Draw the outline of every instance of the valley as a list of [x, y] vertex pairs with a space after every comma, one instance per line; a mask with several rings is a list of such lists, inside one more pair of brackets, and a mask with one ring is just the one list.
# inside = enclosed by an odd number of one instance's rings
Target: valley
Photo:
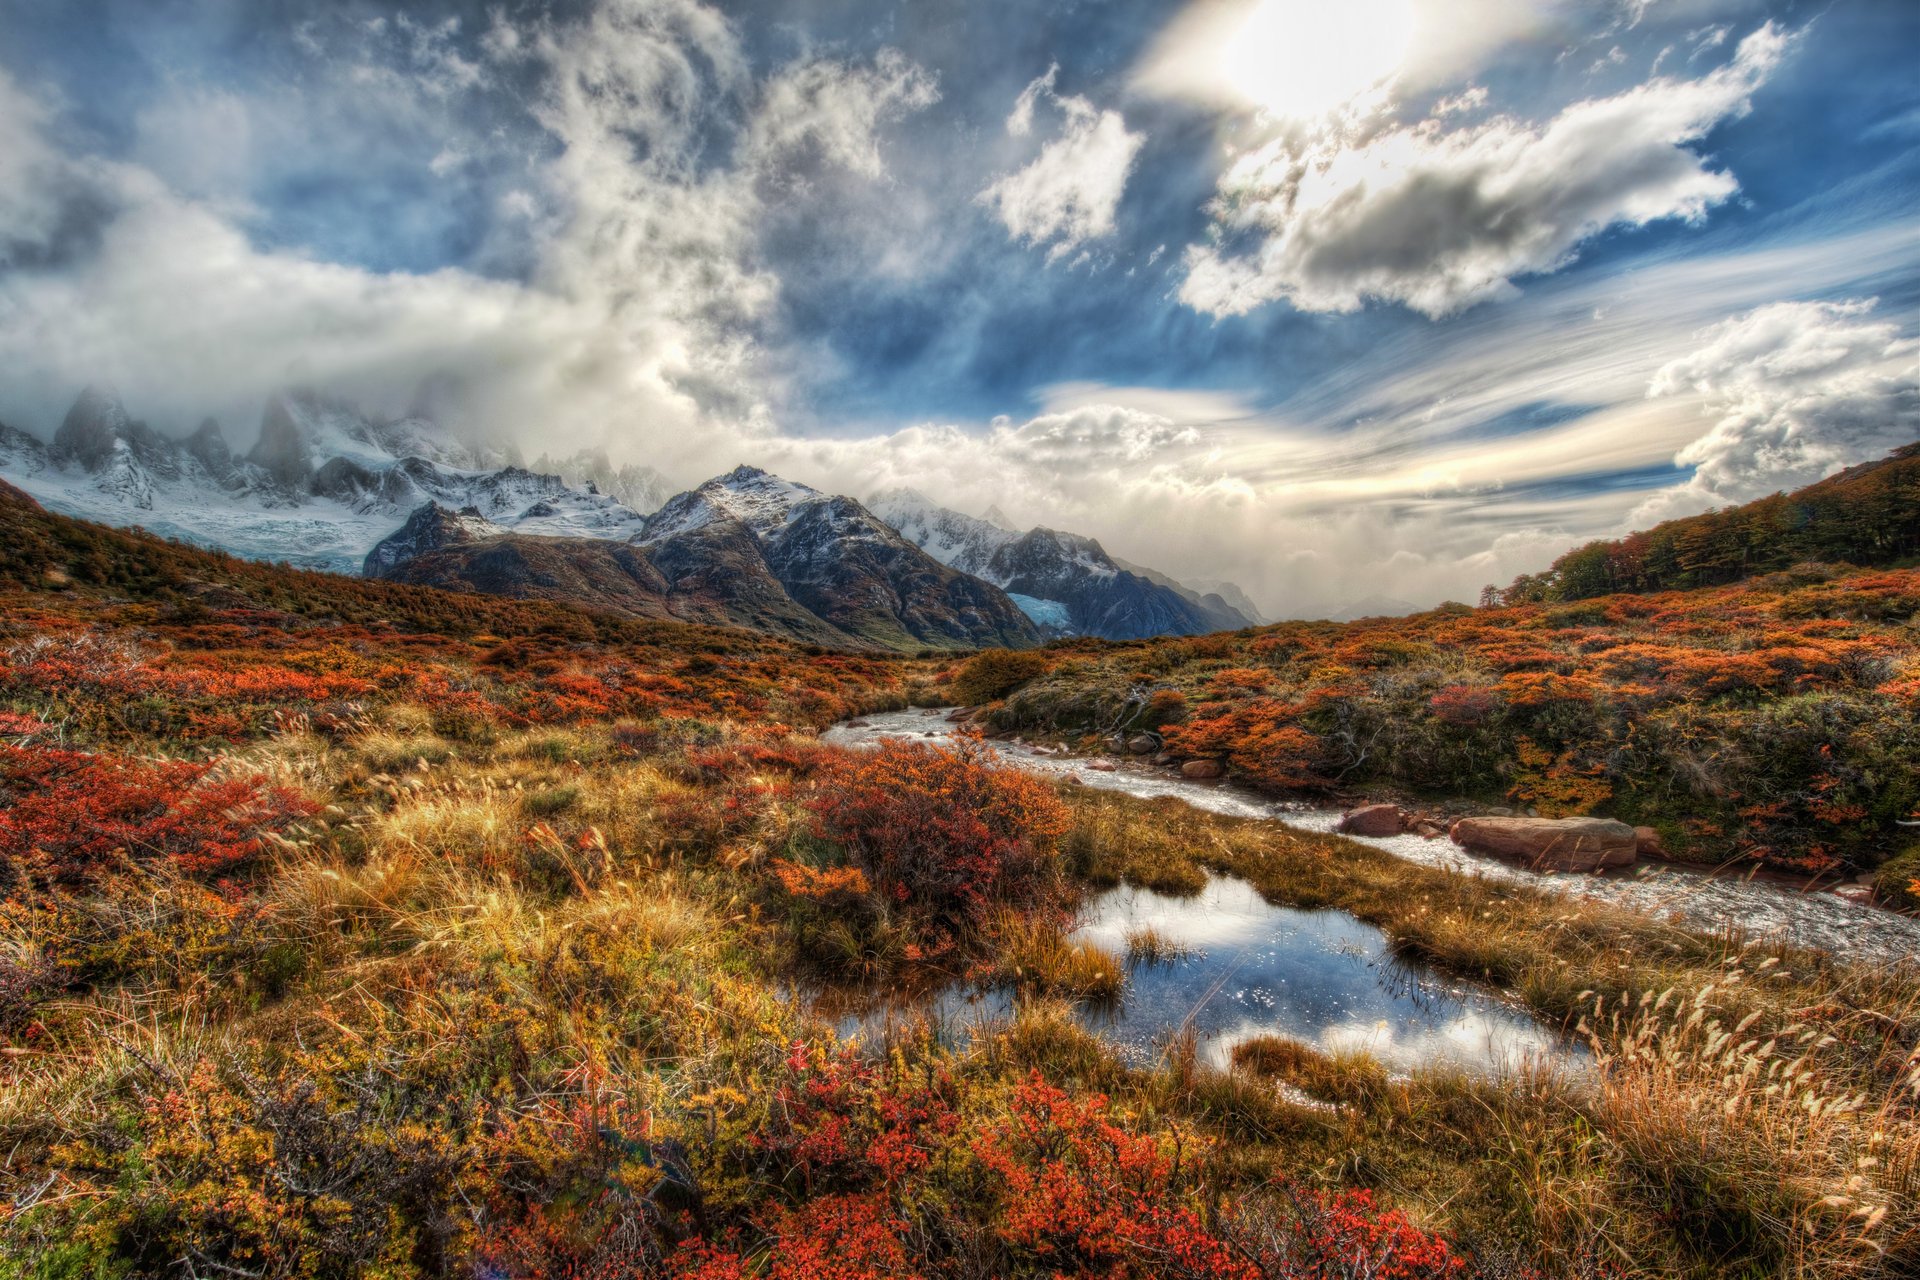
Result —
[[[1795, 698], [1825, 715], [1856, 704], [1900, 723], [1914, 570], [1821, 570], [1674, 595], [1605, 597], [1566, 649], [1561, 605], [1525, 604], [1191, 638], [904, 655], [803, 645], [764, 632], [272, 566], [75, 521], [0, 489], [0, 844], [7, 856], [0, 954], [6, 1212], [0, 1259], [23, 1274], [144, 1274], [184, 1255], [200, 1270], [379, 1272], [735, 1276], [1047, 1275], [1069, 1266], [1117, 1276], [1350, 1276], [1357, 1255], [1405, 1276], [1900, 1274], [1912, 1255], [1920, 985], [1910, 916], [1757, 875], [1752, 852], [1713, 875], [1656, 862], [1627, 873], [1543, 875], [1417, 835], [1343, 837], [1328, 802], [1385, 795], [1444, 812], [1514, 798], [1546, 724], [1590, 735], [1611, 698], [1635, 697], [1639, 725], [1660, 715], [1650, 692], [1588, 691], [1581, 716], [1466, 699], [1507, 788], [1423, 798], [1417, 772], [1300, 787], [1268, 762], [1302, 759], [1300, 735], [1246, 736], [1302, 677], [1431, 697], [1422, 635], [1447, 652], [1443, 690], [1498, 653], [1525, 655], [1523, 683], [1474, 677], [1504, 701], [1548, 671], [1606, 671], [1595, 618], [1658, 619], [1663, 663], [1693, 673], [1709, 653], [1770, 654], [1685, 625], [1695, 611], [1813, 628], [1829, 667], [1793, 638]], [[1831, 806], [1854, 794], [1824, 785], [1913, 740], [1847, 738], [1766, 776]], [[681, 505], [680, 529], [725, 515], [756, 534], [807, 525], [779, 501], [726, 510], [732, 491]], [[1870, 868], [1905, 828], [1850, 819], [1828, 856]], [[1743, 714], [1754, 689], [1675, 684], [1676, 706]], [[1750, 840], [1779, 841], [1790, 809], [1739, 815]], [[1636, 809], [1655, 824], [1701, 812]]]

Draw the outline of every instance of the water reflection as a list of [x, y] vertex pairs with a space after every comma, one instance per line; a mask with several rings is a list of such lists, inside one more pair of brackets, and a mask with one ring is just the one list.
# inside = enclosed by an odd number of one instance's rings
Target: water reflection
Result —
[[1128, 933], [1146, 927], [1192, 954], [1167, 964], [1134, 965], [1121, 1007], [1109, 1015], [1087, 1012], [1080, 1016], [1136, 1062], [1157, 1058], [1170, 1036], [1192, 1032], [1200, 1059], [1216, 1066], [1229, 1066], [1234, 1046], [1260, 1035], [1280, 1035], [1329, 1051], [1365, 1050], [1396, 1072], [1438, 1063], [1475, 1071], [1503, 1070], [1568, 1051], [1559, 1038], [1525, 1014], [1483, 993], [1448, 984], [1430, 971], [1396, 960], [1383, 933], [1341, 911], [1304, 911], [1270, 904], [1247, 882], [1217, 877], [1200, 894], [1185, 899], [1131, 886], [1115, 890], [1092, 903], [1087, 922], [1074, 934], [1124, 955]]
[[[1303, 911], [1269, 904], [1245, 881], [1221, 878], [1187, 899], [1129, 886], [1107, 892], [1090, 902], [1075, 936], [1124, 956], [1129, 933], [1149, 927], [1182, 953], [1170, 962], [1132, 965], [1126, 992], [1116, 1009], [1077, 1011], [1076, 1017], [1137, 1066], [1159, 1060], [1172, 1039], [1191, 1033], [1199, 1060], [1224, 1069], [1236, 1045], [1262, 1035], [1281, 1035], [1329, 1051], [1365, 1050], [1394, 1072], [1440, 1063], [1478, 1073], [1511, 1070], [1531, 1061], [1578, 1056], [1564, 1041], [1523, 1013], [1483, 993], [1449, 984], [1427, 970], [1394, 959], [1381, 932], [1339, 911]], [[890, 1029], [923, 1019], [949, 1042], [960, 1042], [981, 1025], [1011, 1018], [1015, 1008], [1011, 992], [955, 984], [929, 991], [888, 993], [853, 1010], [817, 1005], [838, 1021], [841, 1037], [877, 1044]]]
[[[1603, 876], [1541, 874], [1472, 854], [1446, 840], [1409, 835], [1385, 838], [1348, 837], [1408, 861], [1610, 901], [1709, 933], [1732, 928], [1754, 938], [1779, 938], [1795, 945], [1827, 950], [1856, 961], [1911, 963], [1920, 952], [1920, 921], [1849, 901], [1831, 893], [1801, 890], [1736, 875], [1710, 875], [1657, 863], [1644, 863], [1624, 874]], [[1279, 802], [1230, 784], [1195, 781], [1130, 761], [1096, 761], [1049, 753], [1021, 743], [1001, 741], [990, 745], [1007, 764], [1044, 776], [1073, 779], [1089, 787], [1122, 791], [1140, 797], [1174, 796], [1199, 809], [1231, 816], [1269, 819], [1303, 830], [1329, 832], [1340, 818], [1338, 812]], [[874, 715], [854, 724], [836, 726], [822, 735], [823, 741], [859, 746], [889, 739], [917, 739], [937, 744], [954, 736], [945, 711], [918, 709]]]

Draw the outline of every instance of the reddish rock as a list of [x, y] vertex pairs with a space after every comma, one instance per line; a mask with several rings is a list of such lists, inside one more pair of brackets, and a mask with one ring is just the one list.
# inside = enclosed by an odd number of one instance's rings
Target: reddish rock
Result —
[[1216, 779], [1224, 776], [1225, 767], [1221, 762], [1214, 760], [1191, 760], [1181, 766], [1181, 772], [1184, 777], [1191, 779]]
[[1634, 830], [1636, 841], [1636, 851], [1640, 857], [1650, 857], [1666, 860], [1668, 856], [1659, 833], [1651, 827], [1637, 826]]
[[1455, 842], [1470, 850], [1516, 860], [1536, 870], [1591, 872], [1605, 868], [1631, 866], [1637, 858], [1635, 829], [1622, 822], [1596, 818], [1464, 818], [1455, 824], [1451, 834]]
[[1422, 818], [1413, 823], [1411, 832], [1427, 839], [1436, 839], [1448, 834], [1447, 828], [1437, 821], [1429, 818]]
[[1118, 766], [1108, 761], [1092, 761], [1085, 766], [1088, 770], [1107, 773], [1117, 772]]
[[1367, 805], [1351, 810], [1343, 816], [1336, 829], [1342, 833], [1366, 837], [1384, 837], [1401, 835], [1407, 828], [1407, 814], [1397, 805], [1381, 803]]

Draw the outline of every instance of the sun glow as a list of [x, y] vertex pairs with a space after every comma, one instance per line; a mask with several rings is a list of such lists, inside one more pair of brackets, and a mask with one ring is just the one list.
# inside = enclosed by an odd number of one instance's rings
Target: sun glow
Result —
[[1416, 0], [1211, 0], [1194, 6], [1169, 29], [1144, 70], [1143, 78], [1152, 89], [1258, 108], [1277, 116], [1299, 118], [1319, 116], [1382, 91], [1391, 84], [1411, 54], [1418, 15]]
[[1222, 53], [1220, 70], [1238, 94], [1280, 116], [1308, 116], [1334, 109], [1390, 80], [1407, 56], [1414, 20], [1412, 0], [1264, 0], [1248, 16]]

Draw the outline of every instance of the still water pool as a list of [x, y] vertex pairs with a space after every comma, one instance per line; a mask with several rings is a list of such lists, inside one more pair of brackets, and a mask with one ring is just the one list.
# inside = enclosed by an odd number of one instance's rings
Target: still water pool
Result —
[[[1130, 934], [1149, 928], [1177, 953], [1172, 960], [1131, 964], [1125, 992], [1113, 1008], [1081, 1007], [1074, 1016], [1139, 1066], [1161, 1058], [1170, 1043], [1190, 1032], [1200, 1061], [1228, 1067], [1235, 1046], [1256, 1036], [1277, 1035], [1330, 1051], [1366, 1051], [1395, 1073], [1436, 1064], [1488, 1075], [1540, 1061], [1577, 1059], [1578, 1051], [1524, 1012], [1483, 991], [1449, 982], [1430, 970], [1395, 958], [1380, 931], [1340, 911], [1303, 911], [1271, 904], [1245, 881], [1216, 877], [1196, 896], [1178, 897], [1130, 886], [1111, 890], [1091, 899], [1073, 936], [1125, 957]], [[893, 1027], [924, 1016], [955, 1040], [977, 1023], [1011, 1017], [1015, 999], [1009, 991], [956, 985], [928, 992], [878, 994], [852, 1012], [837, 1011], [840, 1035], [875, 1043]]]

